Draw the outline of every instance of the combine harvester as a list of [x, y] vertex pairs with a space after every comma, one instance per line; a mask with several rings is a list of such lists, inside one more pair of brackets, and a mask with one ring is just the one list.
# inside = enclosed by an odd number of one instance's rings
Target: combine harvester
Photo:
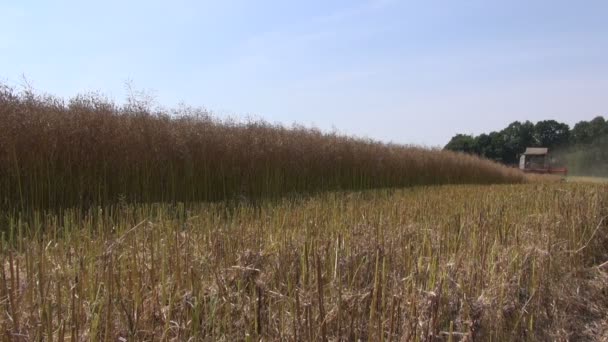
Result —
[[554, 160], [554, 158], [549, 157], [548, 148], [542, 147], [528, 147], [520, 157], [519, 164], [520, 169], [527, 173], [548, 174], [552, 174], [561, 175], [566, 177], [569, 170], [565, 167], [556, 167], [550, 166]]

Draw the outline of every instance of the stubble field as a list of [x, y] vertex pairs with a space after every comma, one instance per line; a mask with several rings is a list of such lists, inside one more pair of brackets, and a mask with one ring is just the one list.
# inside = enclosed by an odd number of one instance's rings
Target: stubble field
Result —
[[600, 184], [549, 183], [488, 186], [446, 186], [327, 194], [252, 203], [118, 205], [89, 211], [67, 210], [55, 215], [32, 214], [29, 218], [11, 217], [3, 237], [2, 256], [4, 265], [0, 289], [2, 314], [0, 324], [5, 340], [222, 340], [226, 341], [291, 340], [311, 341], [322, 340], [415, 341], [600, 340], [606, 336], [608, 233], [608, 186]]

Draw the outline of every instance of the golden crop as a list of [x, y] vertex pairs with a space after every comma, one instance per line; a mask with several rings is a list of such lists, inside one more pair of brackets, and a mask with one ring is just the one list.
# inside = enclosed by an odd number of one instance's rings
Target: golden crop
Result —
[[417, 147], [386, 144], [334, 134], [324, 134], [317, 130], [300, 127], [287, 128], [262, 122], [237, 123], [213, 120], [206, 111], [187, 108], [176, 111], [156, 112], [136, 102], [120, 107], [94, 95], [77, 97], [67, 102], [56, 98], [39, 96], [30, 93], [16, 94], [10, 89], [0, 86], [0, 210], [57, 209], [75, 207], [87, 208], [93, 205], [110, 205], [122, 200], [130, 202], [170, 202], [211, 201], [240, 198], [255, 199], [280, 196], [291, 193], [312, 193], [320, 191], [398, 187], [429, 184], [492, 183], [522, 182], [525, 178], [521, 172], [473, 156]]

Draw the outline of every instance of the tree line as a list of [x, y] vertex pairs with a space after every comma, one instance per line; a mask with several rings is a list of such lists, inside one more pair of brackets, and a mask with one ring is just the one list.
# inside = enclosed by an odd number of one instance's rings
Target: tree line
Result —
[[[457, 151], [479, 155], [492, 160], [507, 164], [517, 164], [519, 155], [528, 147], [548, 147], [551, 151], [555, 150], [570, 153], [575, 150], [590, 149], [597, 149], [608, 140], [608, 122], [603, 116], [598, 116], [589, 121], [580, 121], [571, 129], [567, 124], [552, 120], [539, 121], [535, 124], [529, 121], [522, 122], [518, 121], [513, 122], [501, 131], [495, 131], [488, 134], [481, 134], [477, 136], [464, 134], [456, 134], [444, 148], [448, 150]], [[602, 157], [596, 154], [592, 158], [605, 162]]]

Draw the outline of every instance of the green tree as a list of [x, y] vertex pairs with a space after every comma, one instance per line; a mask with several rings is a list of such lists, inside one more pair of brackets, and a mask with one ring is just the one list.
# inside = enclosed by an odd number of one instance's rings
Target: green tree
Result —
[[524, 151], [526, 147], [535, 145], [534, 136], [534, 125], [529, 120], [523, 123], [516, 121], [500, 132], [502, 135], [503, 142], [502, 161], [506, 163], [512, 164], [517, 162], [518, 155]]
[[444, 148], [448, 150], [457, 151], [468, 153], [477, 153], [477, 143], [475, 138], [472, 135], [458, 134], [452, 138]]
[[598, 116], [589, 121], [580, 121], [572, 129], [566, 124], [551, 120], [540, 121], [535, 124], [529, 121], [522, 122], [514, 121], [501, 131], [481, 134], [477, 136], [459, 134], [455, 135], [445, 148], [447, 149], [477, 154], [489, 159], [508, 164], [517, 164], [518, 156], [528, 147], [547, 147], [554, 151], [554, 155], [561, 155], [567, 157], [568, 162], [578, 174], [604, 174], [608, 171], [608, 163], [607, 159], [608, 151], [608, 122], [603, 116]]
[[504, 162], [505, 154], [505, 144], [504, 135], [500, 132], [491, 132], [487, 137], [487, 142], [485, 147], [486, 153], [485, 157], [499, 162]]
[[534, 128], [534, 137], [535, 143], [539, 146], [547, 147], [552, 148], [560, 146], [564, 146], [568, 144], [569, 140], [570, 133], [569, 126], [564, 123], [560, 123], [554, 120], [538, 121]]
[[592, 141], [591, 128], [591, 124], [587, 121], [581, 121], [576, 124], [571, 131], [571, 139], [573, 144], [587, 144]]
[[590, 128], [590, 133], [592, 140], [596, 140], [602, 137], [607, 134], [608, 134], [608, 122], [601, 116], [597, 116], [589, 122], [590, 125], [589, 130]]
[[479, 135], [476, 139], [476, 153], [481, 156], [491, 159], [492, 159], [492, 141], [491, 137], [487, 134], [484, 133]]
[[572, 144], [590, 144], [597, 140], [602, 138], [608, 134], [608, 122], [602, 116], [598, 116], [590, 121], [581, 121], [576, 124], [571, 131], [571, 136]]

